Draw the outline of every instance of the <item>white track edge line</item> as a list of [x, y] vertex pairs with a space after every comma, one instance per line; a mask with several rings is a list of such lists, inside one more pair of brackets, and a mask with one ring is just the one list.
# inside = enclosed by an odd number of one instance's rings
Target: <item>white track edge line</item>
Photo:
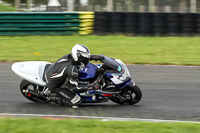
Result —
[[20, 116], [24, 117], [22, 116], [26, 117], [24, 116], [31, 117], [53, 117], [68, 118], [81, 118], [96, 119], [102, 119], [102, 121], [137, 121], [152, 122], [182, 122], [195, 123], [199, 123], [200, 125], [200, 122], [196, 121], [187, 121], [173, 120], [169, 120], [153, 119], [147, 119], [135, 118], [131, 118], [115, 117], [106, 117], [90, 116], [84, 116], [68, 115], [59, 115], [43, 114], [22, 114], [6, 113], [0, 113], [0, 116]]

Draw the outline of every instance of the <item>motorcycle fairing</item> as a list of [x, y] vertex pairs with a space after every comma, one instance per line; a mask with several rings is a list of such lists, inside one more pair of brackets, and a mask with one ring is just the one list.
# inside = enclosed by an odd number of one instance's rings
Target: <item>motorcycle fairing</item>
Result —
[[[121, 60], [117, 59], [113, 59], [105, 56], [105, 59], [103, 60], [104, 64], [104, 68], [105, 67], [109, 70], [114, 72], [109, 72], [104, 75], [104, 78], [106, 78], [112, 82], [116, 89], [121, 89], [125, 87], [131, 81], [130, 74], [127, 67], [126, 66]], [[95, 74], [97, 69], [98, 69], [98, 64], [97, 66], [90, 63], [88, 63], [87, 66], [82, 68], [79, 72], [79, 79], [82, 80], [90, 80], [95, 78]]]
[[89, 80], [95, 78], [96, 75], [94, 74], [96, 74], [97, 66], [93, 65], [95, 64], [88, 63], [87, 66], [82, 68], [79, 72], [79, 79], [82, 80]]
[[26, 80], [41, 86], [45, 86], [46, 84], [43, 80], [43, 75], [45, 67], [47, 64], [51, 64], [50, 62], [42, 61], [28, 61], [24, 62], [18, 62], [13, 64], [12, 67], [13, 72], [20, 77], [21, 77]]
[[[108, 92], [97, 90], [94, 90], [87, 92], [87, 94], [83, 94], [85, 93], [78, 94], [81, 96], [83, 104], [84, 103], [94, 103], [107, 102], [109, 99], [109, 97], [110, 95], [114, 94], [114, 92]], [[106, 96], [105, 97], [106, 94], [109, 95], [109, 96]]]

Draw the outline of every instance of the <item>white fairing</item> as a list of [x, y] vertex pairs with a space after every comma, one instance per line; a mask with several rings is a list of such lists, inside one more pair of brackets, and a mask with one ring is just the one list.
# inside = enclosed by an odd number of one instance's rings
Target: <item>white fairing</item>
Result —
[[40, 61], [28, 61], [26, 62], [17, 62], [12, 65], [12, 70], [15, 74], [24, 79], [41, 86], [45, 86], [46, 84], [42, 79], [45, 67], [47, 64], [51, 64], [50, 62]]
[[112, 80], [114, 84], [120, 84], [124, 82], [124, 79], [125, 81], [128, 77], [132, 77], [130, 75], [130, 73], [128, 69], [124, 63], [119, 59], [115, 59], [115, 61], [119, 63], [121, 67], [122, 70], [124, 71], [122, 75], [117, 73], [115, 75], [115, 73], [111, 75], [114, 76], [110, 79]]

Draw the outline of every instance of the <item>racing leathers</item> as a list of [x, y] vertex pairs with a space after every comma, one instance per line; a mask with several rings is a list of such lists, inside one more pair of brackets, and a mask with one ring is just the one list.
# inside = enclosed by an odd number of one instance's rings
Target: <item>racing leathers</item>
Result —
[[[71, 55], [72, 54], [67, 54], [59, 59], [54, 63], [50, 66], [48, 67], [44, 74], [44, 78], [48, 88], [49, 88], [51, 92], [61, 96], [61, 97], [67, 101], [68, 101], [69, 105], [74, 106], [78, 105], [81, 103], [81, 99], [79, 95], [75, 94], [77, 93], [81, 93], [86, 91], [89, 89], [93, 88], [94, 87], [90, 85], [84, 86], [84, 87], [80, 85], [80, 82], [78, 78], [79, 65], [76, 64], [73, 59]], [[102, 60], [103, 57], [96, 55], [91, 55], [90, 60], [96, 60], [94, 61], [101, 60]]]

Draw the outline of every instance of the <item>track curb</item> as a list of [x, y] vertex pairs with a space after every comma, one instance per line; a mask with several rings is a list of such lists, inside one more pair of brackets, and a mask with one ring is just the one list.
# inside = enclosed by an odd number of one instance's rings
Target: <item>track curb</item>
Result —
[[[55, 120], [64, 119], [70, 119], [68, 118], [77, 119], [100, 119], [102, 121], [133, 121], [150, 122], [161, 122], [166, 123], [164, 122], [171, 123], [176, 123], [174, 122], [183, 123], [195, 123], [200, 124], [200, 122], [196, 121], [187, 121], [173, 120], [169, 120], [153, 119], [147, 119], [135, 118], [131, 118], [115, 117], [106, 117], [90, 116], [83, 116], [67, 115], [55, 115], [47, 114], [49, 115], [45, 114], [21, 114], [5, 113], [0, 113], [0, 118], [9, 117], [9, 116], [18, 117], [39, 117], [51, 119], [51, 118]], [[56, 118], [58, 119], [55, 119]]]

